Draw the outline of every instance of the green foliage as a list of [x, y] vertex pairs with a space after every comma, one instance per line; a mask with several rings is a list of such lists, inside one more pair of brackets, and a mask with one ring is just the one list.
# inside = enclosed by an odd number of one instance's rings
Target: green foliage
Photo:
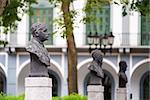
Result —
[[7, 41], [0, 40], [0, 46], [1, 44], [5, 47], [8, 43]]
[[150, 1], [148, 0], [146, 0], [138, 1], [134, 3], [134, 0], [133, 1], [131, 5], [131, 9], [137, 11], [141, 13], [141, 15], [146, 16], [150, 16]]
[[6, 94], [2, 93], [0, 93], [0, 100], [24, 100], [24, 95], [16, 96], [7, 96]]
[[72, 94], [68, 96], [64, 96], [63, 99], [64, 100], [86, 100], [88, 99], [84, 96], [81, 96], [77, 94]]
[[[3, 27], [4, 30], [3, 33], [6, 34], [11, 30], [11, 31], [16, 30], [17, 26], [17, 22], [20, 21], [21, 21], [21, 19], [24, 13], [26, 13], [30, 10], [28, 10], [30, 4], [35, 3], [36, 3], [36, 0], [6, 0], [8, 1], [2, 14], [1, 16], [0, 14], [0, 27]], [[9, 42], [0, 40], [0, 45], [3, 44], [4, 46], [5, 47], [7, 43]]]
[[[22, 14], [28, 11], [28, 6], [33, 3], [37, 3], [36, 0], [9, 0], [8, 4], [7, 4], [3, 13], [0, 17], [0, 26], [6, 27], [8, 31], [10, 28], [7, 27], [16, 28], [17, 24], [16, 22], [21, 20]], [[150, 16], [150, 4], [149, 0], [142, 0], [142, 2], [139, 0], [136, 1], [136, 2], [133, 0], [131, 4], [130, 5], [128, 0], [121, 0], [118, 2], [114, 2], [115, 4], [123, 6], [122, 7], [122, 14], [123, 16], [127, 15], [127, 6], [130, 6], [130, 10], [133, 10], [138, 11], [142, 14], [140, 15], [146, 15]], [[104, 5], [108, 4], [112, 2], [112, 0], [87, 0], [87, 3], [85, 7], [84, 11], [88, 13], [89, 12], [90, 12], [94, 9], [100, 8]], [[48, 1], [56, 5], [58, 3], [62, 2], [62, 0], [50, 0]], [[84, 19], [85, 22], [92, 21], [93, 21], [94, 17], [88, 16], [89, 17], [85, 18]], [[72, 2], [76, 0], [70, 0]], [[76, 11], [72, 11], [70, 12], [74, 12]], [[74, 15], [76, 14], [71, 14]]]
[[87, 96], [82, 96], [78, 94], [70, 94], [72, 95], [61, 97], [53, 97], [53, 100], [87, 100]]
[[97, 10], [101, 10], [104, 6], [108, 5], [113, 1], [111, 0], [87, 0], [87, 2], [85, 8], [83, 10], [86, 14], [86, 15], [83, 19], [82, 21], [85, 23], [90, 23], [94, 21], [98, 22], [99, 24], [101, 21], [99, 18], [98, 19], [96, 15], [90, 13], [96, 11]]
[[[70, 94], [72, 95], [61, 97], [53, 97], [52, 100], [87, 100], [87, 96], [82, 96], [78, 94]], [[0, 93], [0, 100], [24, 100], [25, 95], [24, 94], [19, 96], [7, 96], [6, 94], [2, 93]]]
[[[53, 21], [55, 26], [58, 31], [54, 32], [54, 35], [56, 33], [60, 33], [61, 37], [63, 38], [67, 38], [70, 34], [73, 29], [72, 24], [73, 26], [75, 22], [78, 15], [78, 11], [74, 10], [74, 7], [71, 8], [73, 9], [69, 9], [69, 12], [64, 11], [66, 10], [63, 11], [62, 6], [62, 0], [49, 0], [54, 6], [55, 4], [55, 7], [61, 6], [59, 7], [61, 8], [59, 13], [59, 17], [54, 19], [54, 21]], [[70, 3], [70, 7], [72, 5], [73, 7], [73, 5], [72, 1], [76, 1], [75, 0], [71, 0]], [[66, 21], [65, 23], [64, 18], [69, 19], [71, 20], [67, 22]], [[66, 25], [64, 24], [67, 23]]]
[[136, 11], [140, 13], [141, 15], [146, 16], [150, 16], [150, 1], [148, 0], [132, 0], [132, 1], [130, 4], [128, 0], [120, 0], [120, 2], [118, 2], [114, 1], [114, 5], [115, 4], [122, 6], [122, 15], [125, 16], [128, 14], [128, 11]]
[[11, 26], [11, 30], [13, 28], [16, 28], [17, 24], [16, 22], [21, 20], [22, 15], [26, 12], [28, 11], [28, 5], [34, 3], [36, 3], [36, 0], [9, 0], [9, 1], [6, 6], [1, 16], [0, 17], [0, 26], [2, 26], [8, 29], [9, 30]]

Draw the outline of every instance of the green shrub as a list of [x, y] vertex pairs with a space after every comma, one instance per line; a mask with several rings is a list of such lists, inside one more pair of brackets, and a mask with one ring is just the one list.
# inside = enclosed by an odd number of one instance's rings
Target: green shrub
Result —
[[52, 100], [62, 100], [62, 98], [60, 97], [52, 97]]
[[87, 96], [82, 96], [78, 94], [70, 94], [72, 95], [61, 97], [53, 97], [53, 100], [87, 100]]
[[[87, 100], [87, 96], [82, 96], [78, 94], [70, 94], [72, 95], [61, 97], [53, 97], [52, 100]], [[2, 93], [0, 93], [0, 100], [24, 100], [25, 95], [24, 94], [19, 96], [7, 96], [6, 94]]]
[[0, 93], [0, 100], [6, 100], [5, 97], [6, 99], [6, 95], [4, 93]]
[[2, 93], [0, 93], [0, 100], [24, 100], [24, 95], [16, 96], [7, 96], [6, 94]]

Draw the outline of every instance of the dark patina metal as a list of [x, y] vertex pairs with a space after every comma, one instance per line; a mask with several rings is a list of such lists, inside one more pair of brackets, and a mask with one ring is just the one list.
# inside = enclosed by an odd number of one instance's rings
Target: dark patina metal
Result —
[[89, 67], [88, 68], [90, 71], [90, 76], [89, 85], [102, 85], [102, 79], [104, 78], [104, 74], [102, 68], [102, 63], [103, 59], [102, 52], [99, 50], [94, 50], [94, 52], [93, 50], [91, 54], [92, 54], [93, 61], [91, 62]]
[[30, 61], [31, 59], [30, 66], [30, 72], [29, 76], [32, 77], [46, 77], [50, 76], [48, 74], [48, 68], [46, 67], [50, 66], [50, 57], [47, 50], [44, 46], [43, 42], [47, 40], [48, 40], [49, 35], [48, 30], [45, 24], [37, 23], [36, 23], [32, 25], [31, 30], [33, 38], [31, 40], [28, 44], [26, 48], [26, 51], [30, 53]]
[[119, 75], [119, 88], [125, 88], [126, 86], [126, 84], [128, 81], [127, 77], [125, 73], [127, 66], [126, 62], [124, 61], [120, 61], [119, 64], [120, 69], [119, 72], [118, 77]]

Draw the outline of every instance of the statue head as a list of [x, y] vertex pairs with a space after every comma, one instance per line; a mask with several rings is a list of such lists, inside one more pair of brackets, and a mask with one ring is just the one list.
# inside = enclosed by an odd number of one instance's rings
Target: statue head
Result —
[[121, 72], [125, 72], [127, 67], [127, 65], [125, 61], [120, 61], [119, 64], [120, 70]]
[[43, 42], [47, 40], [48, 40], [49, 35], [48, 30], [46, 25], [41, 23], [34, 23], [31, 28], [31, 31], [34, 38], [39, 39], [37, 40]]
[[91, 54], [93, 58], [93, 60], [94, 60], [98, 61], [102, 63], [103, 59], [102, 52], [99, 50], [93, 50]]

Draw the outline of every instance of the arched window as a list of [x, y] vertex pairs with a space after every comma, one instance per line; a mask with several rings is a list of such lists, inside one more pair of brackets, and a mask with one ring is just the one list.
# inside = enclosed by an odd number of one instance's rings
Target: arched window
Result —
[[6, 91], [6, 78], [2, 69], [0, 67], [0, 93], [3, 92], [5, 93]]
[[[150, 17], [148, 16], [141, 15], [141, 45], [150, 45]], [[150, 5], [150, 0], [143, 0], [145, 4], [146, 3], [149, 3]], [[147, 9], [148, 9], [148, 8], [147, 7]]]
[[[114, 80], [112, 76], [108, 71], [104, 70], [104, 77], [103, 81], [104, 91], [104, 100], [114, 100], [114, 89], [115, 91], [114, 86]], [[87, 95], [87, 89], [88, 83], [90, 76], [90, 74], [88, 73], [84, 80], [84, 95]]]
[[[52, 44], [53, 41], [51, 40], [53, 40], [51, 32], [52, 34], [53, 30], [53, 22], [52, 24], [53, 20], [53, 6], [49, 4], [51, 3], [44, 1], [41, 0], [38, 4], [35, 4], [31, 5], [30, 10], [31, 8], [30, 21], [30, 28], [33, 23], [38, 23], [38, 22], [46, 24], [48, 28], [48, 32], [50, 32], [50, 36], [48, 41], [47, 41], [44, 43], [48, 45]], [[31, 37], [31, 33], [30, 31], [29, 38], [30, 39]]]
[[48, 71], [49, 76], [52, 80], [52, 96], [60, 96], [61, 94], [61, 81], [57, 73], [51, 70]]
[[150, 100], [150, 94], [149, 96], [150, 90], [150, 72], [146, 72], [141, 78], [140, 85], [140, 100]]
[[93, 7], [93, 11], [89, 13], [86, 13], [87, 16], [91, 15], [89, 16], [96, 16], [90, 23], [86, 23], [86, 35], [89, 35], [91, 31], [92, 34], [90, 35], [94, 34], [93, 35], [97, 32], [97, 35], [101, 35], [100, 34], [102, 35], [106, 33], [106, 34], [110, 32], [110, 5], [108, 4], [106, 5], [104, 5], [98, 9], [99, 8], [95, 8], [95, 10]]

